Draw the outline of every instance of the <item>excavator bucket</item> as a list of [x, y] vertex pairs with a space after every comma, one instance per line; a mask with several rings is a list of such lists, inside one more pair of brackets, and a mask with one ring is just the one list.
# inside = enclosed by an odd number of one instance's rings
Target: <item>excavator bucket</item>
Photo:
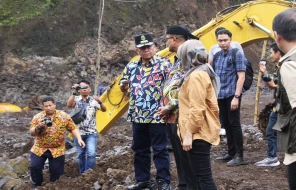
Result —
[[0, 113], [9, 112], [22, 112], [22, 109], [19, 107], [15, 105], [8, 103], [0, 103]]

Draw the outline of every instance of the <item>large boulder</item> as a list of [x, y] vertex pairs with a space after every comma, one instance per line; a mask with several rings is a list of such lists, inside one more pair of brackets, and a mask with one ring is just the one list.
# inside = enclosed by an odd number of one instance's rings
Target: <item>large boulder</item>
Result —
[[5, 176], [8, 177], [16, 178], [18, 177], [17, 174], [11, 166], [5, 162], [1, 161], [0, 164], [0, 176], [5, 177]]
[[20, 187], [23, 183], [24, 185], [24, 181], [20, 179], [15, 179], [8, 177], [4, 177], [6, 178], [2, 178], [0, 181], [0, 189], [3, 190], [7, 190], [18, 189], [18, 187]]
[[8, 163], [14, 170], [19, 176], [24, 174], [27, 170], [28, 171], [30, 163], [29, 162], [25, 157], [20, 156], [14, 159], [9, 160]]

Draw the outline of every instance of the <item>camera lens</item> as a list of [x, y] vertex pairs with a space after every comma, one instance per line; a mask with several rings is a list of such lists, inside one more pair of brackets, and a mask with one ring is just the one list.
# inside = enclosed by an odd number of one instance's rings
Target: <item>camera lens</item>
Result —
[[272, 80], [273, 76], [269, 74], [265, 74], [262, 76], [262, 80], [265, 82], [270, 82]]
[[47, 127], [51, 127], [52, 126], [52, 122], [50, 118], [45, 118], [44, 121], [47, 126]]
[[52, 122], [50, 121], [49, 121], [45, 124], [49, 127], [51, 127], [52, 126]]

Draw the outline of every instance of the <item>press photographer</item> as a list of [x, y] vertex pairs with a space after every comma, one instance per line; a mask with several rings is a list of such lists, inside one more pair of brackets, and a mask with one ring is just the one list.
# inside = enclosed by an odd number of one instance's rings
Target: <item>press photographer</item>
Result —
[[34, 188], [41, 185], [43, 181], [43, 170], [45, 162], [48, 158], [49, 162], [50, 180], [52, 182], [57, 180], [64, 173], [65, 151], [65, 136], [66, 130], [72, 133], [75, 138], [78, 139], [77, 142], [80, 147], [84, 148], [85, 144], [82, 140], [79, 131], [69, 115], [62, 111], [56, 110], [56, 106], [55, 101], [52, 97], [45, 97], [42, 101], [43, 111], [35, 115], [32, 120], [30, 128], [30, 134], [35, 137], [34, 145], [31, 149], [31, 153], [30, 156], [31, 160], [30, 167], [31, 177]]
[[106, 111], [106, 108], [98, 96], [94, 95], [95, 96], [90, 96], [91, 91], [90, 82], [86, 80], [82, 80], [72, 86], [74, 90], [69, 98], [67, 102], [67, 107], [73, 108], [73, 112], [70, 114], [75, 123], [79, 126], [79, 130], [82, 138], [86, 144], [86, 148], [80, 147], [78, 141], [75, 137], [74, 142], [78, 154], [79, 173], [83, 173], [90, 168], [93, 169], [95, 164], [96, 158], [96, 154], [98, 137], [98, 133], [96, 127], [96, 110], [100, 110], [104, 112]]
[[[281, 163], [278, 161], [277, 154], [277, 135], [276, 131], [272, 129], [275, 124], [277, 120], [277, 115], [275, 107], [275, 101], [274, 103], [274, 107], [272, 112], [270, 113], [269, 120], [266, 130], [266, 137], [268, 148], [266, 158], [261, 161], [255, 163], [256, 166], [277, 166]], [[276, 73], [272, 74], [269, 74], [266, 68], [266, 66], [267, 62], [265, 60], [261, 60], [259, 64], [259, 71], [263, 73], [262, 78], [262, 79], [270, 88], [274, 89], [274, 98], [275, 98], [277, 86], [278, 78]], [[270, 52], [271, 52], [270, 56], [271, 60], [275, 65], [275, 70], [279, 69], [278, 68], [278, 63], [281, 58], [284, 54], [278, 47], [276, 43], [273, 43], [270, 47]]]

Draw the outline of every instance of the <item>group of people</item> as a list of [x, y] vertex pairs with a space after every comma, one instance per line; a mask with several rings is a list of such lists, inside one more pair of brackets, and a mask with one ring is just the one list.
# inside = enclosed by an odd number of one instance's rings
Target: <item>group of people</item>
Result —
[[[136, 49], [141, 58], [134, 62], [128, 64], [125, 69], [120, 84], [121, 91], [131, 91], [128, 121], [132, 121], [133, 137], [132, 147], [135, 153], [134, 157], [135, 183], [128, 187], [129, 190], [136, 189], [153, 189], [155, 183], [151, 178], [150, 168], [151, 162], [151, 146], [153, 153], [153, 158], [157, 172], [156, 177], [158, 189], [170, 189], [169, 158], [166, 147], [167, 137], [165, 133], [166, 129], [172, 145], [178, 173], [178, 189], [217, 189], [212, 176], [210, 158], [210, 147], [219, 143], [219, 131], [221, 125], [226, 131], [228, 152], [221, 157], [216, 158], [216, 161], [227, 162], [227, 166], [237, 166], [245, 164], [243, 151], [243, 137], [240, 119], [240, 108], [242, 96], [247, 62], [240, 44], [232, 41], [232, 33], [224, 28], [217, 28], [216, 32], [217, 44], [212, 47], [208, 56], [204, 46], [196, 37], [192, 36], [185, 26], [170, 26], [166, 32], [167, 46], [171, 52], [176, 53], [174, 66], [166, 58], [162, 58], [155, 55], [154, 44], [151, 34], [143, 34], [135, 37]], [[268, 146], [267, 156], [264, 160], [257, 162], [255, 166], [276, 166], [280, 164], [277, 158], [277, 144], [286, 153], [284, 163], [288, 165], [288, 181], [291, 189], [295, 189], [295, 182], [291, 179], [295, 178], [295, 148], [296, 137], [294, 132], [295, 122], [295, 95], [296, 91], [293, 82], [288, 82], [288, 76], [294, 80], [296, 68], [293, 55], [295, 50], [296, 30], [291, 25], [295, 24], [296, 11], [291, 9], [281, 13], [274, 19], [273, 26], [276, 43], [271, 45], [271, 58], [274, 63], [279, 62], [279, 66], [285, 64], [288, 68], [279, 67], [278, 74], [279, 79], [276, 85], [274, 76], [269, 80], [265, 80], [271, 88], [277, 88], [275, 109], [271, 114], [270, 120], [266, 131]], [[260, 71], [267, 75], [266, 67], [260, 62]], [[278, 138], [275, 130], [280, 130]], [[280, 73], [285, 71], [285, 77]], [[280, 119], [275, 119], [277, 114]]]
[[[229, 166], [243, 165], [243, 137], [240, 122], [239, 110], [246, 66], [246, 60], [240, 51], [236, 52], [236, 64], [231, 63], [233, 49], [230, 45], [232, 33], [224, 28], [220, 28], [217, 32], [217, 39], [219, 47], [216, 58], [212, 62], [212, 67], [208, 62], [208, 56], [205, 46], [182, 25], [168, 27], [166, 32], [167, 46], [171, 52], [177, 53], [173, 67], [168, 59], [157, 56], [154, 50], [154, 42], [151, 34], [143, 34], [135, 37], [136, 51], [141, 56], [139, 60], [129, 63], [124, 70], [120, 85], [122, 91], [130, 90], [130, 105], [127, 119], [132, 122], [133, 137], [132, 148], [135, 153], [134, 157], [135, 183], [128, 187], [129, 190], [140, 189], [153, 189], [155, 183], [151, 178], [150, 168], [151, 164], [151, 146], [153, 153], [153, 159], [157, 172], [156, 177], [158, 189], [165, 190], [171, 190], [170, 182], [171, 178], [169, 170], [170, 159], [166, 147], [168, 135], [172, 145], [178, 173], [178, 189], [217, 189], [211, 173], [210, 149], [212, 145], [218, 145], [220, 140], [219, 134], [221, 125], [218, 118], [226, 129], [229, 153], [216, 160], [221, 161], [228, 161]], [[219, 109], [224, 111], [219, 114]]]
[[[128, 187], [129, 190], [152, 189], [157, 185], [159, 190], [171, 190], [170, 160], [167, 148], [168, 137], [171, 142], [176, 163], [178, 176], [178, 189], [183, 190], [213, 190], [217, 188], [212, 176], [210, 155], [211, 145], [218, 145], [220, 140], [219, 134], [221, 126], [226, 130], [228, 152], [221, 157], [216, 158], [216, 161], [227, 162], [227, 166], [236, 166], [245, 164], [243, 150], [243, 136], [240, 121], [240, 109], [247, 61], [240, 45], [232, 40], [232, 33], [224, 28], [217, 28], [216, 33], [217, 45], [212, 47], [208, 56], [205, 46], [182, 25], [168, 27], [166, 31], [167, 46], [171, 52], [176, 53], [174, 66], [168, 59], [156, 55], [157, 48], [151, 34], [142, 34], [135, 37], [136, 52], [140, 55], [140, 59], [130, 63], [126, 66], [119, 84], [122, 92], [130, 91], [129, 109], [127, 118], [132, 124], [133, 139], [132, 146], [134, 153], [134, 169], [136, 182]], [[80, 96], [75, 90], [67, 103], [68, 107], [79, 108], [82, 104], [87, 103], [87, 115], [85, 120], [76, 126], [68, 114], [55, 109], [55, 100], [51, 97], [46, 97], [43, 101], [44, 111], [34, 116], [30, 129], [31, 135], [36, 137], [34, 145], [31, 150], [31, 176], [34, 186], [40, 186], [43, 180], [42, 171], [45, 160], [49, 158], [50, 181], [56, 181], [63, 172], [65, 147], [64, 136], [66, 130], [71, 131], [75, 138], [75, 143], [78, 153], [78, 161], [80, 173], [94, 167], [97, 138], [95, 111], [99, 109], [106, 112], [106, 108], [98, 96], [90, 96], [91, 89], [88, 81], [82, 80], [76, 86], [85, 86], [79, 90]], [[285, 154], [284, 163], [287, 167], [287, 173], [290, 189], [296, 189], [296, 153], [296, 85], [296, 29], [296, 9], [289, 9], [276, 16], [273, 22], [273, 29], [276, 43], [271, 46], [271, 57], [273, 62], [279, 62], [279, 68], [277, 72], [278, 82], [273, 78], [265, 80], [271, 88], [277, 88], [275, 96], [276, 101], [274, 110], [271, 114], [266, 132], [268, 144], [268, 151], [266, 159], [255, 164], [259, 166], [274, 166], [279, 164], [277, 157], [277, 145]], [[156, 183], [151, 177], [151, 149], [156, 170]], [[260, 61], [260, 71], [267, 75], [265, 65]], [[46, 118], [50, 118], [50, 124]], [[278, 137], [274, 130], [278, 131]]]

